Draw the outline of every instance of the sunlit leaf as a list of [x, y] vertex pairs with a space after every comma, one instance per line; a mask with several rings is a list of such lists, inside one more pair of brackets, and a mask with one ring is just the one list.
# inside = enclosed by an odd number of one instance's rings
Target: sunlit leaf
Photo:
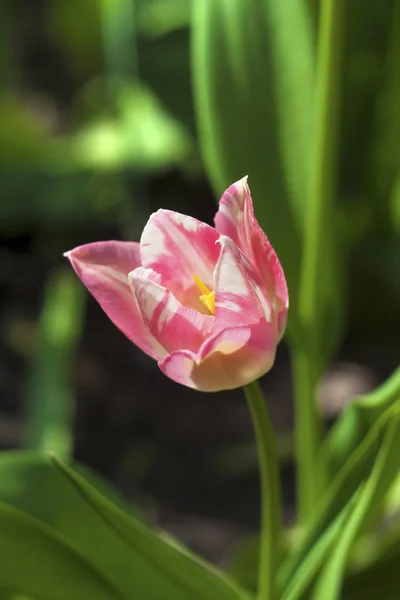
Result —
[[0, 458], [0, 499], [48, 525], [55, 532], [77, 548], [90, 564], [125, 598], [149, 600], [160, 597], [182, 600], [189, 598], [201, 600], [242, 600], [249, 597], [216, 570], [186, 552], [181, 545], [171, 543], [148, 528], [137, 518], [118, 507], [73, 471], [54, 459], [52, 463], [42, 456], [30, 454], [9, 453]]
[[86, 600], [91, 597], [100, 600], [122, 600], [120, 595], [107, 581], [73, 545], [44, 525], [16, 509], [0, 503], [0, 554], [2, 558], [0, 562], [0, 585], [18, 593], [32, 595], [38, 600], [69, 600], [73, 598], [77, 600]]
[[388, 424], [384, 439], [370, 476], [358, 497], [346, 523], [336, 541], [331, 552], [330, 559], [326, 564], [318, 580], [313, 596], [313, 600], [339, 600], [341, 596], [342, 581], [351, 550], [358, 534], [370, 521], [372, 516], [376, 515], [383, 502], [384, 497], [391, 484], [398, 473], [400, 449], [400, 410], [392, 413], [392, 418]]
[[299, 266], [301, 254], [301, 231], [304, 223], [309, 169], [310, 146], [312, 142], [314, 91], [314, 26], [307, 1], [244, 0], [195, 0], [192, 25], [193, 35], [193, 65], [195, 100], [201, 146], [208, 173], [218, 195], [233, 181], [247, 174], [252, 191], [257, 217], [270, 238], [283, 264], [291, 293], [290, 328], [295, 327]]
[[340, 534], [346, 524], [359, 493], [362, 490], [358, 489], [343, 509], [338, 514], [316, 540], [314, 544], [305, 555], [294, 575], [283, 589], [280, 598], [283, 600], [302, 600], [308, 597], [309, 590], [316, 576], [325, 563], [329, 556], [330, 551], [333, 544]]
[[316, 508], [315, 513], [303, 535], [302, 539], [296, 549], [285, 559], [279, 574], [279, 581], [282, 589], [286, 589], [292, 579], [301, 567], [302, 562], [312, 549], [322, 535], [345, 507], [357, 491], [361, 483], [367, 479], [379, 450], [384, 432], [392, 416], [392, 412], [390, 409], [383, 413], [371, 429], [359, 443], [344, 463], [331, 482]]
[[178, 163], [187, 156], [190, 149], [190, 141], [182, 126], [164, 111], [157, 99], [147, 90], [142, 87], [135, 87], [130, 89], [121, 89], [119, 99], [119, 114], [115, 117], [105, 117], [84, 126], [81, 131], [77, 133], [71, 141], [74, 160], [83, 168], [106, 170], [120, 169], [126, 166], [131, 166], [140, 171], [144, 172]]
[[345, 410], [326, 437], [320, 450], [319, 461], [329, 466], [332, 474], [337, 472], [351, 453], [368, 433], [383, 413], [391, 408], [400, 398], [400, 368], [398, 368], [383, 384], [369, 394], [356, 400]]
[[[221, 600], [225, 598], [229, 600], [243, 600], [249, 597], [220, 573], [206, 564], [198, 560], [191, 554], [185, 551], [182, 546], [168, 543], [165, 538], [158, 537], [140, 522], [129, 516], [101, 496], [96, 490], [70, 469], [59, 461], [53, 459], [54, 464], [68, 481], [70, 485], [74, 486], [83, 501], [89, 504], [97, 513], [100, 519], [105, 521], [111, 529], [123, 539], [129, 551], [131, 563], [135, 565], [135, 591], [144, 600], [152, 600], [155, 589], [160, 589], [164, 595], [168, 598], [168, 590], [171, 586], [171, 597], [178, 599], [195, 598], [207, 600]], [[150, 584], [155, 587], [150, 588]]]
[[180, 28], [188, 27], [190, 20], [190, 13], [193, 0], [137, 0], [138, 25], [141, 34], [148, 36], [160, 36]]

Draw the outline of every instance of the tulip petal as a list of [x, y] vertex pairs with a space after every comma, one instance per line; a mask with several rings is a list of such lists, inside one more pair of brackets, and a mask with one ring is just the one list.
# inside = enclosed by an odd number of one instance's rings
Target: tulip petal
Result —
[[215, 300], [215, 321], [213, 332], [229, 327], [256, 323], [262, 320], [272, 322], [271, 306], [258, 274], [230, 237], [220, 236], [221, 252], [214, 273], [214, 279], [216, 295]]
[[129, 274], [129, 282], [136, 297], [145, 323], [154, 336], [168, 352], [184, 349], [197, 352], [211, 328], [213, 320], [212, 316], [202, 314], [194, 309], [182, 305], [171, 292], [160, 284], [160, 276], [152, 270], [139, 267]]
[[212, 392], [236, 388], [250, 383], [268, 371], [272, 366], [274, 361], [276, 348], [275, 341], [275, 333], [273, 325], [265, 322], [261, 322], [256, 324], [226, 329], [205, 341], [197, 354], [186, 350], [174, 352], [159, 362], [159, 366], [163, 373], [176, 382], [201, 391]]
[[136, 300], [130, 288], [128, 281], [128, 273], [140, 265], [140, 253], [139, 244], [135, 242], [126, 242], [108, 241], [88, 244], [80, 246], [66, 253], [74, 269], [84, 284], [97, 301], [114, 324], [134, 343], [154, 359], [159, 360], [166, 355], [166, 351], [150, 333], [144, 323]]
[[213, 270], [217, 261], [220, 249], [216, 242], [219, 236], [214, 228], [191, 217], [167, 210], [159, 210], [151, 216], [143, 231], [140, 243], [141, 261], [143, 267], [152, 269], [161, 274], [163, 286], [171, 290], [177, 299], [187, 306], [191, 306], [201, 312], [206, 312], [205, 308], [199, 300], [199, 291], [193, 279], [194, 274], [208, 287], [212, 289], [213, 279]]
[[218, 232], [229, 237], [235, 242], [257, 271], [270, 299], [276, 320], [279, 324], [279, 338], [282, 334], [286, 319], [286, 314], [288, 307], [288, 292], [284, 273], [278, 258], [267, 237], [261, 228], [255, 216], [250, 190], [247, 183], [247, 176], [232, 185], [225, 191], [220, 201], [219, 208], [215, 218], [215, 225]]

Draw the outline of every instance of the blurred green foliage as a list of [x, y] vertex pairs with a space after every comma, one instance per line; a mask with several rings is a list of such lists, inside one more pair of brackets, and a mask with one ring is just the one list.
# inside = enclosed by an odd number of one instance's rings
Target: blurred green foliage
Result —
[[[292, 306], [296, 308], [302, 250], [307, 234], [307, 174], [312, 153], [315, 69], [319, 1], [244, 0], [233, 3], [228, 0], [196, 2], [190, 0], [4, 0], [0, 3], [0, 236], [6, 241], [21, 234], [29, 235], [39, 255], [46, 255], [46, 236], [76, 238], [83, 232], [119, 228], [122, 237], [139, 233], [140, 214], [148, 210], [143, 191], [153, 180], [174, 172], [191, 189], [204, 182], [206, 168], [218, 193], [230, 182], [249, 173], [258, 216], [282, 258], [289, 279]], [[325, 318], [324, 336], [332, 335], [332, 349], [348, 333], [396, 339], [400, 320], [400, 0], [355, 0], [345, 4], [340, 82], [340, 117], [337, 129], [338, 167], [333, 175], [334, 210], [325, 220], [326, 238], [335, 237], [340, 287], [321, 270], [326, 304], [341, 296], [340, 332], [334, 334], [331, 315]], [[51, 447], [66, 456], [71, 452], [74, 387], [70, 371], [80, 333], [83, 303], [78, 289], [63, 271], [50, 272], [37, 330], [37, 356], [32, 360], [27, 397], [26, 445], [41, 449]], [[325, 531], [316, 512], [314, 529], [303, 542], [308, 551], [323, 531], [313, 555], [294, 554], [293, 586], [307, 586], [317, 565], [322, 566], [327, 548], [349, 517], [356, 521], [365, 490], [349, 484], [348, 473], [371, 471], [377, 454], [376, 436], [368, 433], [393, 401], [375, 397], [356, 403], [324, 443], [334, 478], [325, 502], [330, 512]], [[362, 589], [364, 598], [375, 597], [385, 580], [387, 598], [398, 586], [399, 535], [384, 539], [372, 559], [352, 562], [343, 595], [351, 600]], [[3, 510], [3, 548], [23, 548], [27, 529], [38, 539], [48, 557], [57, 545], [37, 522], [24, 523], [12, 510]], [[232, 565], [233, 574], [250, 590], [254, 585], [257, 542], [250, 542]], [[399, 506], [399, 481], [390, 491], [388, 507]], [[12, 477], [32, 491], [14, 464]], [[51, 480], [62, 475], [42, 465]], [[88, 578], [96, 590], [97, 580], [87, 566]], [[196, 122], [196, 110], [201, 102], [204, 110]], [[186, 213], [194, 213], [188, 193]], [[359, 448], [360, 458], [356, 464], [351, 453]], [[1, 500], [8, 500], [3, 479]], [[200, 147], [208, 159], [201, 163]], [[238, 39], [245, 50], [238, 55]], [[342, 560], [339, 544], [335, 560]]]
[[[126, 171], [147, 179], [175, 168], [202, 176], [196, 133], [190, 63], [190, 21], [193, 3], [189, 0], [68, 0], [31, 2], [6, 0], [1, 6], [0, 171], [2, 198], [0, 209], [0, 232], [7, 235], [27, 230], [35, 232], [47, 225], [81, 227], [83, 222], [118, 222], [122, 204], [136, 202], [126, 194]], [[394, 0], [357, 0], [346, 6], [345, 49], [341, 86], [343, 98], [339, 133], [340, 152], [336, 188], [340, 208], [338, 224], [345, 261], [351, 257], [348, 298], [354, 329], [390, 332], [400, 298], [398, 269], [399, 249], [399, 96], [399, 4]], [[245, 3], [243, 17], [251, 44], [260, 43], [266, 47], [274, 87], [262, 84], [265, 61], [255, 47], [235, 70], [260, 59], [260, 86], [248, 90], [252, 103], [256, 94], [260, 104], [270, 103], [270, 146], [260, 150], [251, 135], [243, 146], [243, 153], [257, 151], [262, 159], [258, 175], [254, 174], [255, 163], [249, 164], [250, 180], [256, 199], [261, 194], [259, 180], [267, 179], [270, 206], [265, 217], [259, 200], [259, 216], [279, 250], [282, 236], [289, 236], [293, 245], [300, 232], [304, 215], [305, 189], [300, 176], [299, 162], [306, 164], [311, 150], [309, 116], [312, 106], [313, 55], [316, 42], [317, 2], [309, 2], [307, 19], [291, 2], [286, 8], [273, 2], [266, 4], [278, 54], [270, 56], [272, 46], [255, 34], [252, 12]], [[291, 29], [280, 25], [290, 17], [296, 32], [297, 62], [287, 69], [287, 39]], [[250, 120], [258, 117], [242, 103], [244, 113], [232, 116], [231, 135], [238, 136], [238, 127], [251, 132]], [[290, 218], [282, 216], [284, 194], [289, 194], [296, 207], [292, 233], [288, 233]], [[295, 293], [298, 270], [295, 259], [299, 252], [293, 250], [284, 260]], [[219, 74], [221, 112], [228, 108], [227, 69]], [[383, 305], [381, 311], [370, 311], [362, 299], [369, 293]]]
[[[4, 234], [38, 228], [50, 221], [55, 226], [90, 219], [102, 220], [102, 213], [106, 210], [108, 220], [116, 218], [122, 202], [132, 202], [125, 196], [126, 170], [144, 176], [185, 165], [194, 153], [194, 118], [191, 103], [188, 44], [189, 2], [132, 2], [128, 0], [113, 2], [67, 0], [58, 2], [21, 3], [2, 2], [2, 57], [8, 65], [2, 70], [3, 84], [0, 90], [0, 175], [3, 193], [0, 211], [0, 232]], [[108, 184], [113, 173], [111, 189], [103, 193], [102, 188]], [[32, 18], [36, 26], [26, 35]]]
[[170, 538], [155, 535], [136, 517], [110, 501], [110, 492], [103, 483], [92, 477], [90, 483], [56, 459], [33, 453], [4, 453], [0, 460], [0, 520], [1, 526], [0, 553], [8, 552], [8, 560], [0, 563], [0, 580], [2, 585], [16, 592], [32, 594], [37, 600], [48, 598], [63, 600], [69, 598], [123, 600], [139, 598], [146, 600], [162, 597], [178, 600], [193, 598], [200, 600], [250, 600], [250, 596], [210, 566], [199, 560]]
[[72, 426], [74, 414], [75, 399], [73, 379], [73, 363], [76, 348], [82, 329], [82, 321], [85, 295], [72, 273], [64, 267], [51, 275], [45, 294], [45, 301], [41, 318], [38, 327], [38, 344], [31, 368], [32, 373], [27, 395], [23, 445], [28, 448], [54, 452], [59, 458], [71, 459], [73, 448]]

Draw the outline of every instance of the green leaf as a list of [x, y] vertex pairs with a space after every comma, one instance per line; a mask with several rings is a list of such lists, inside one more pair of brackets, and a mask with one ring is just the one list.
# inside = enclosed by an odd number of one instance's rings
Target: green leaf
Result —
[[115, 83], [115, 80], [122, 78], [136, 82], [138, 81], [137, 57], [137, 41], [136, 2], [132, 2], [128, 0], [103, 0], [100, 2], [102, 17], [102, 30], [103, 52], [105, 68], [109, 81], [109, 85]]
[[[298, 600], [305, 597], [316, 577], [325, 564], [332, 564], [331, 552], [345, 532], [349, 531], [353, 522], [360, 524], [360, 515], [354, 516], [357, 507], [377, 482], [372, 479], [383, 462], [385, 469], [379, 473], [381, 478], [374, 491], [365, 520], [371, 517], [384, 500], [385, 490], [388, 489], [398, 470], [398, 464], [396, 460], [399, 450], [400, 439], [398, 421], [395, 426], [397, 431], [391, 433], [390, 428], [394, 426], [392, 410], [377, 423], [374, 429], [353, 454], [329, 489], [327, 496], [299, 547], [289, 557], [280, 573], [280, 581], [282, 592], [281, 600]], [[369, 466], [376, 453], [379, 433], [384, 427], [386, 432], [370, 478], [366, 479], [369, 472]], [[321, 587], [322, 599], [326, 599], [322, 592], [328, 588], [325, 583]], [[384, 464], [389, 451], [393, 460]], [[388, 438], [393, 445], [388, 449], [387, 444]], [[364, 482], [358, 485], [363, 478]]]
[[367, 566], [349, 574], [344, 581], [343, 600], [353, 600], [357, 598], [362, 598], [362, 600], [375, 600], [379, 598], [386, 600], [397, 600], [400, 587], [400, 531], [397, 531], [397, 535], [390, 545], [386, 549], [377, 559], [375, 555], [373, 561]]
[[186, 28], [189, 24], [190, 20], [190, 13], [192, 0], [137, 0], [138, 24], [141, 33], [152, 38], [169, 33], [178, 29]]
[[[9, 451], [0, 453], [0, 501], [15, 507], [63, 533], [63, 521], [68, 524], [68, 518], [75, 518], [79, 520], [82, 516], [79, 503], [63, 480], [52, 466], [47, 455], [31, 451]], [[119, 494], [112, 486], [97, 475], [87, 467], [82, 465], [76, 465], [76, 469], [97, 489], [112, 502], [128, 511], [127, 505]], [[94, 523], [88, 520], [85, 528], [88, 536]]]
[[321, 534], [305, 555], [298, 568], [280, 596], [280, 600], [298, 600], [304, 597], [304, 596], [309, 589], [315, 577], [326, 560], [333, 543], [345, 526], [360, 490], [358, 490], [337, 516]]
[[154, 596], [154, 589], [150, 590], [149, 585], [156, 587], [167, 598], [169, 588], [175, 599], [185, 599], [189, 597], [194, 599], [215, 600], [229, 599], [236, 600], [245, 598], [245, 594], [220, 573], [184, 550], [181, 545], [169, 543], [149, 530], [145, 525], [122, 511], [103, 497], [81, 477], [60, 461], [54, 458], [52, 462], [70, 485], [74, 487], [82, 500], [93, 508], [99, 517], [124, 542], [129, 550], [131, 569], [131, 573], [135, 564], [135, 592], [140, 596], [141, 600], [152, 600]]
[[255, 0], [250, 3], [246, 0], [194, 0], [192, 26], [192, 64], [199, 136], [203, 155], [209, 175], [218, 194], [234, 181], [247, 174], [252, 192], [257, 217], [278, 253], [285, 270], [291, 292], [292, 308], [289, 318], [292, 332], [296, 325], [296, 309], [301, 241], [309, 167], [309, 148], [312, 137], [314, 92], [314, 39], [313, 24], [307, 3], [302, 0]]
[[[160, 99], [164, 108], [180, 122], [194, 136], [196, 131], [191, 80], [189, 48], [190, 33], [188, 29], [181, 29], [156, 38], [138, 38], [138, 52], [139, 70], [142, 80]], [[162, 61], [159, 60], [162, 55]]]
[[[65, 2], [49, 3], [44, 7], [44, 16], [47, 33], [68, 61], [68, 68], [82, 78], [89, 78], [92, 74], [100, 71], [102, 67], [101, 42], [101, 25], [99, 0], [69, 0]], [[76, 17], [79, 10], [79, 18]]]
[[178, 164], [187, 156], [192, 144], [182, 125], [165, 110], [152, 92], [141, 84], [132, 87], [122, 86], [117, 93], [118, 116], [114, 118], [106, 116], [87, 124], [70, 139], [66, 141], [73, 164], [86, 168], [103, 171], [117, 170], [130, 166], [141, 172], [146, 172]]
[[[371, 175], [366, 181], [373, 204], [373, 224], [380, 233], [389, 233], [391, 228], [390, 217], [390, 203], [396, 180], [399, 174], [400, 162], [400, 149], [399, 145], [400, 127], [400, 80], [399, 76], [400, 66], [400, 0], [393, 0], [386, 9], [391, 18], [387, 18], [387, 53], [382, 70], [384, 77], [380, 83], [374, 116], [374, 126], [371, 151], [367, 155], [370, 159], [370, 165], [367, 165], [367, 173]], [[382, 7], [381, 3], [377, 3], [376, 10], [377, 15], [381, 13]], [[360, 10], [365, 10], [363, 5]]]
[[57, 532], [71, 542], [119, 593], [126, 598], [152, 600], [157, 597], [168, 597], [178, 600], [242, 600], [246, 596], [214, 569], [191, 556], [153, 532], [132, 515], [119, 508], [76, 473], [55, 459], [51, 461], [42, 456], [31, 454], [7, 453], [0, 457], [0, 499], [47, 523]]
[[55, 136], [38, 119], [34, 119], [11, 95], [0, 95], [0, 162], [8, 168], [15, 165], [43, 170], [47, 173], [55, 172], [59, 174], [82, 172], [88, 170], [103, 173], [111, 173], [129, 167], [141, 172], [147, 172], [182, 163], [192, 149], [192, 141], [181, 123], [165, 110], [158, 98], [144, 85], [121, 85], [115, 88], [115, 108], [116, 116], [111, 116], [107, 113], [96, 116], [68, 136]]
[[260, 540], [258, 535], [247, 538], [234, 547], [233, 551], [228, 558], [226, 562], [226, 571], [239, 582], [245, 588], [255, 592], [257, 591], [258, 575], [259, 553]]
[[36, 600], [36, 599], [29, 595], [29, 596], [25, 594], [16, 594], [11, 590], [7, 588], [0, 586], [0, 600]]
[[334, 478], [316, 510], [315, 515], [304, 534], [303, 538], [298, 546], [289, 556], [283, 564], [279, 574], [279, 581], [281, 589], [286, 589], [292, 579], [301, 567], [302, 562], [319, 539], [357, 491], [361, 482], [367, 479], [370, 473], [381, 444], [382, 436], [392, 416], [392, 410], [388, 410], [382, 415], [352, 453]]
[[383, 384], [369, 394], [364, 396], [353, 402], [339, 418], [324, 440], [317, 460], [324, 465], [329, 464], [331, 475], [336, 474], [348, 457], [367, 434], [383, 413], [391, 408], [395, 402], [400, 401], [400, 366]]
[[0, 503], [0, 586], [22, 594], [32, 594], [36, 600], [72, 600], [86, 600], [91, 597], [100, 600], [123, 600], [123, 596], [113, 589], [107, 581], [71, 543], [64, 539], [49, 528], [18, 510]]
[[398, 458], [400, 454], [400, 411], [394, 412], [386, 430], [385, 436], [371, 474], [358, 498], [346, 524], [336, 541], [330, 557], [318, 580], [313, 596], [313, 600], [339, 600], [341, 595], [342, 581], [350, 553], [357, 536], [363, 528], [378, 511], [391, 484], [398, 473]]
[[49, 170], [64, 164], [64, 159], [59, 152], [55, 153], [56, 146], [51, 144], [49, 128], [45, 121], [37, 117], [25, 106], [17, 96], [6, 91], [2, 91], [0, 95], [0, 164], [9, 168], [14, 165], [33, 164], [40, 166], [47, 165]]

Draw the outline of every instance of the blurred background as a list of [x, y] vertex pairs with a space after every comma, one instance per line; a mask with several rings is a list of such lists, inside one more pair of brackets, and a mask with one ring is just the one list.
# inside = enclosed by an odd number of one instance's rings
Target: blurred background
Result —
[[[138, 239], [150, 213], [163, 206], [212, 223], [217, 204], [207, 180], [198, 145], [190, 53], [192, 0], [1, 0], [0, 13], [0, 447], [51, 450], [64, 459], [72, 456], [97, 472], [158, 523], [209, 559], [221, 562], [234, 541], [258, 529], [257, 463], [250, 420], [241, 390], [210, 395], [192, 392], [167, 380], [153, 363], [115, 329], [66, 264], [62, 253], [79, 244], [106, 239]], [[385, 379], [398, 364], [400, 321], [400, 75], [400, 17], [396, 0], [355, 0], [348, 12], [342, 79], [339, 167], [337, 177], [339, 213], [347, 239], [345, 288], [346, 316], [342, 343], [320, 386], [320, 407], [329, 424], [354, 395], [366, 392]], [[292, 396], [288, 353], [284, 342], [279, 350], [275, 368], [262, 381], [278, 435], [278, 445], [281, 456], [287, 521], [294, 515], [292, 415]]]

